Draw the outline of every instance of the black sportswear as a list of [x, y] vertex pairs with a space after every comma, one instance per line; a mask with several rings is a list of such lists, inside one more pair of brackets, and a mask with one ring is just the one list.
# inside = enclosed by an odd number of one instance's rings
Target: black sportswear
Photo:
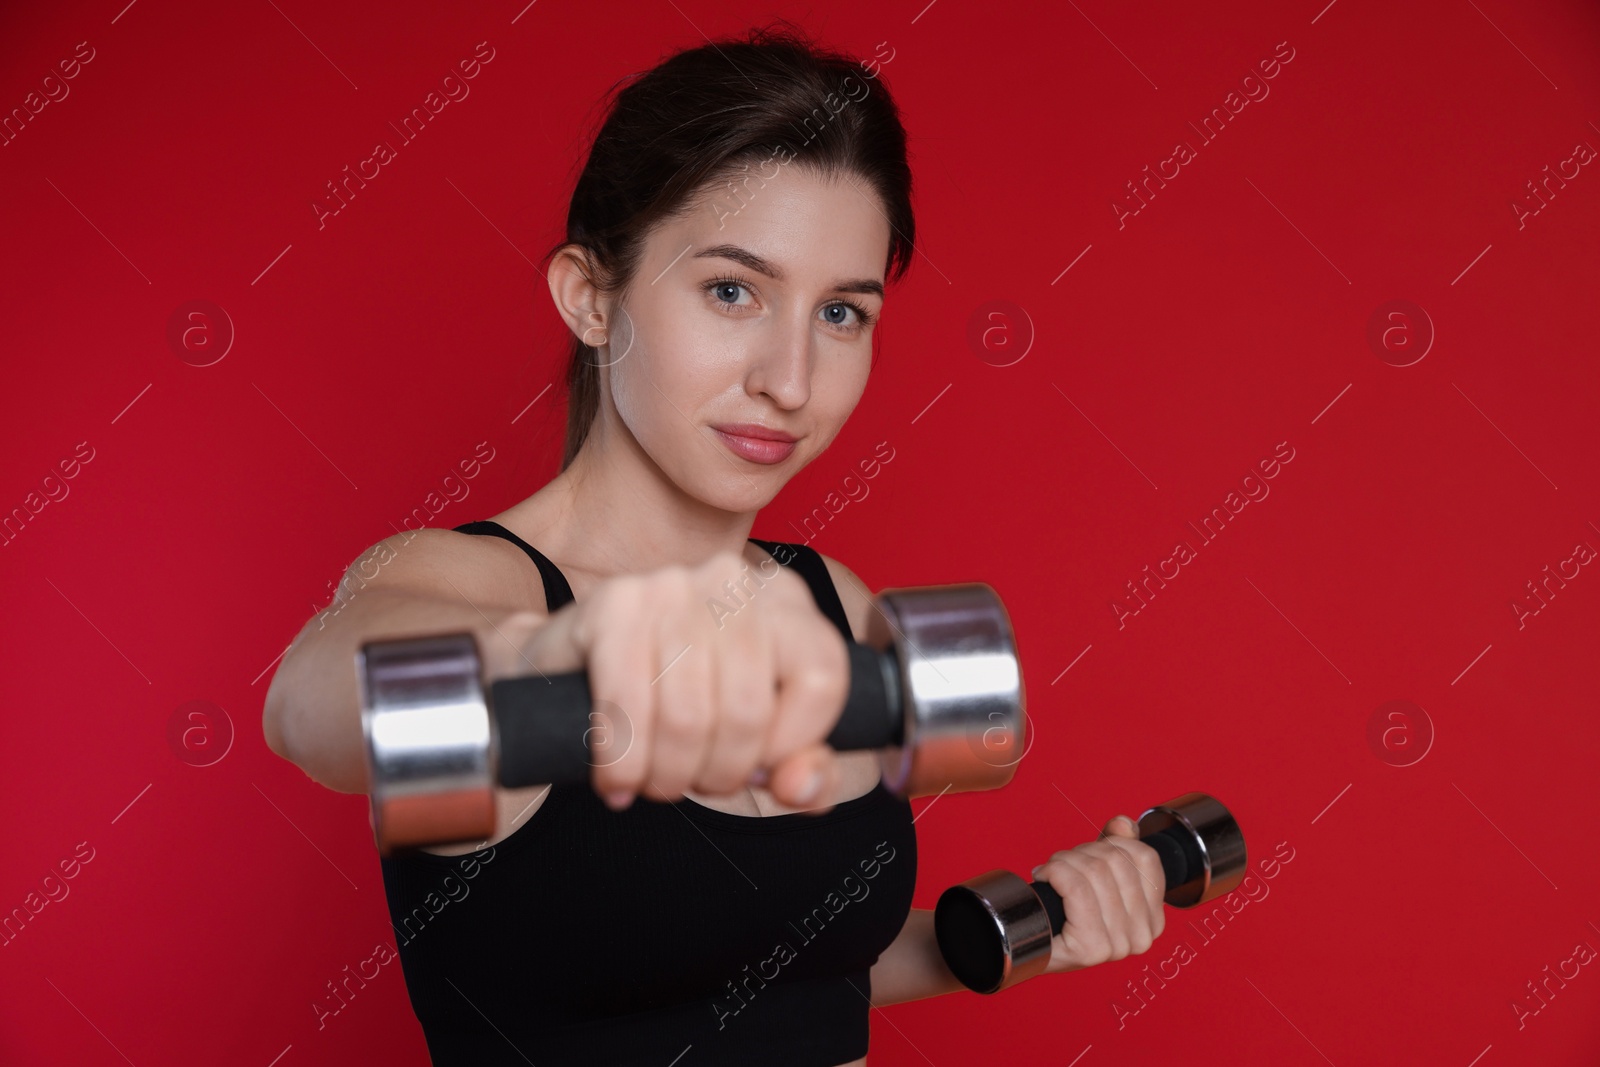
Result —
[[[684, 799], [671, 805], [640, 797], [624, 813], [611, 812], [588, 784], [552, 786], [541, 807], [505, 840], [476, 853], [450, 858], [420, 851], [381, 860], [385, 890], [409, 996], [436, 1066], [509, 1064], [689, 1067], [759, 1063], [779, 1067], [834, 1067], [868, 1053], [871, 966], [900, 932], [910, 911], [918, 857], [910, 807], [880, 783], [823, 815], [738, 816]], [[852, 641], [848, 620], [821, 557], [807, 545], [750, 539], [805, 578], [821, 611]], [[549, 559], [494, 521], [457, 526], [457, 531], [502, 537], [522, 547], [541, 571], [549, 613], [573, 600], [569, 584]]]

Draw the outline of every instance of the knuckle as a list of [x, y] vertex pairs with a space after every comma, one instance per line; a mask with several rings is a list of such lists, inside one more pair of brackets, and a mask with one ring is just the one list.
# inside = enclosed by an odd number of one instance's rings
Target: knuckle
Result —
[[1144, 858], [1137, 854], [1124, 851], [1118, 854], [1116, 859], [1117, 867], [1125, 877], [1136, 881], [1148, 876], [1149, 869]]
[[656, 720], [659, 734], [667, 736], [673, 740], [693, 739], [709, 732], [711, 724], [711, 711], [702, 700], [669, 698], [661, 701], [657, 708]]
[[587, 604], [580, 601], [574, 628], [580, 631], [582, 643], [587, 647], [593, 647], [594, 638], [621, 619], [634, 616], [642, 594], [643, 581], [636, 576], [624, 575], [598, 584]]
[[1151, 849], [1148, 855], [1139, 857], [1141, 869], [1150, 880], [1156, 880], [1160, 877], [1164, 877], [1164, 869], [1160, 856]]
[[763, 735], [771, 716], [772, 696], [756, 677], [746, 676], [729, 681], [718, 728], [726, 731], [730, 738], [740, 741], [747, 741], [753, 737]]
[[834, 680], [826, 664], [813, 657], [796, 668], [790, 677], [785, 680], [798, 696], [808, 701], [821, 701], [832, 693], [835, 688]]
[[1089, 909], [1098, 909], [1098, 897], [1092, 885], [1087, 879], [1079, 877], [1066, 879], [1066, 888], [1064, 892], [1058, 891], [1064, 900], [1070, 907], [1085, 911]]
[[842, 701], [848, 689], [850, 661], [848, 651], [841, 636], [830, 622], [818, 613], [815, 617], [815, 640], [808, 644], [808, 653], [803, 673], [822, 695]]

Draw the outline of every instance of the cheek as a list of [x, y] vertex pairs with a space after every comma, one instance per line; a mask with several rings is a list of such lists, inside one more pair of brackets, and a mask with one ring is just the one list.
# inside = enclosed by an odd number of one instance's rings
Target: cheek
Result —
[[662, 452], [683, 447], [675, 442], [691, 429], [684, 415], [691, 415], [701, 407], [700, 395], [706, 370], [703, 361], [697, 362], [682, 342], [670, 335], [656, 336], [641, 330], [621, 350], [625, 355], [612, 355], [615, 363], [604, 371], [609, 377], [611, 394], [620, 419], [637, 441], [658, 458], [665, 458]]
[[870, 361], [864, 356], [859, 363], [850, 365], [848, 370], [841, 368], [825, 382], [818, 383], [821, 387], [813, 392], [810, 406], [822, 417], [827, 428], [826, 436], [815, 441], [813, 455], [819, 454], [827, 448], [842, 430], [861, 399], [867, 383]]
[[652, 386], [652, 381], [660, 381], [661, 375], [655, 364], [663, 347], [656, 331], [645, 327], [651, 320], [649, 307], [639, 307], [631, 312], [625, 307], [619, 307], [617, 324], [612, 333], [608, 357], [611, 363], [601, 371], [608, 376], [613, 401], [624, 423], [638, 435], [645, 429], [660, 396]]
[[667, 404], [650, 382], [657, 377], [647, 365], [645, 355], [635, 348], [629, 355], [608, 370], [612, 399], [621, 421], [640, 443], [649, 441], [654, 435], [653, 431], [660, 420], [659, 408], [665, 408]]
[[849, 362], [840, 367], [826, 386], [826, 395], [816, 398], [825, 401], [832, 418], [842, 423], [853, 411], [863, 395], [867, 385], [870, 369], [870, 352], [862, 352], [850, 358]]

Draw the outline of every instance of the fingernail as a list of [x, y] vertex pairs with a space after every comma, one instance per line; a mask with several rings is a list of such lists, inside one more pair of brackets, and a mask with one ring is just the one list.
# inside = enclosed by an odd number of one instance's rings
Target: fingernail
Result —
[[626, 790], [619, 790], [606, 794], [605, 799], [607, 805], [615, 811], [621, 811], [631, 806], [632, 794]]
[[762, 768], [758, 768], [751, 773], [748, 780], [749, 784], [759, 786], [765, 786], [768, 782], [768, 773], [766, 769]]
[[820, 770], [815, 770], [810, 776], [800, 791], [798, 798], [801, 803], [809, 803], [815, 799], [821, 791], [824, 776]]

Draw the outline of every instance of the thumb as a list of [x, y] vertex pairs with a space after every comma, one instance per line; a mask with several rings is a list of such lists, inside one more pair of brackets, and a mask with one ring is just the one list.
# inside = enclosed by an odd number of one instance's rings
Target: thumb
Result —
[[832, 750], [825, 744], [819, 743], [793, 754], [781, 762], [770, 774], [769, 790], [786, 805], [800, 807], [815, 803], [824, 793], [830, 782], [832, 770]]
[[1138, 827], [1134, 820], [1125, 815], [1119, 815], [1108, 821], [1100, 837], [1117, 836], [1133, 838], [1138, 838]]

